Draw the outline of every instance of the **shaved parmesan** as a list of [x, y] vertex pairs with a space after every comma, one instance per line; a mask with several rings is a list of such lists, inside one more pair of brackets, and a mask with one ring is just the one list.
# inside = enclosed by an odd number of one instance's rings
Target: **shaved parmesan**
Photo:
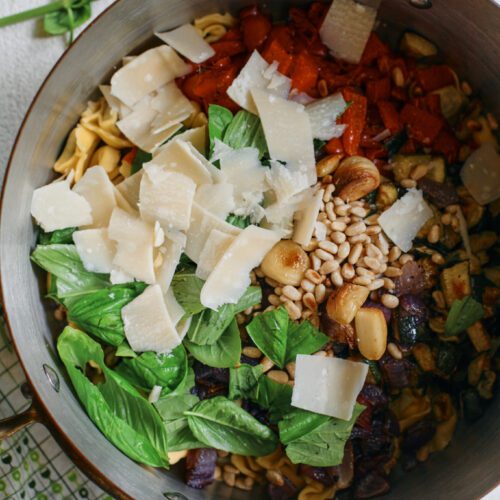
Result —
[[468, 157], [460, 173], [462, 181], [464, 185], [479, 204], [484, 205], [500, 198], [500, 157], [493, 143], [489, 142], [483, 144]]
[[153, 404], [157, 402], [158, 402], [159, 399], [162, 391], [162, 387], [158, 385], [154, 385], [148, 396], [148, 402]]
[[75, 192], [70, 190], [69, 182], [64, 180], [41, 187], [35, 190], [33, 194], [31, 208], [31, 214], [44, 231], [49, 232], [70, 227], [88, 226], [93, 222], [91, 205], [84, 197]]
[[271, 167], [266, 173], [268, 183], [274, 191], [277, 199], [279, 203], [284, 203], [292, 197], [297, 194], [308, 188], [310, 184], [308, 177], [306, 174], [290, 169], [278, 162], [272, 160]]
[[179, 139], [175, 139], [166, 144], [160, 153], [155, 156], [151, 162], [145, 164], [143, 168], [147, 169], [151, 165], [157, 165], [169, 170], [182, 174], [193, 180], [196, 185], [207, 184], [212, 183], [212, 171], [215, 167], [207, 162], [205, 158], [200, 159], [200, 153], [189, 143]]
[[151, 165], [147, 167], [141, 181], [140, 192], [140, 212], [143, 219], [150, 222], [159, 221], [164, 230], [187, 230], [190, 224], [191, 208], [193, 202], [196, 186], [192, 179], [180, 173], [167, 170], [156, 165]]
[[191, 71], [190, 66], [183, 61], [175, 52], [172, 48], [165, 46], [161, 46], [145, 51], [116, 72], [111, 79], [111, 94], [120, 100], [128, 106], [132, 107], [148, 94], [158, 89], [162, 86], [178, 77], [184, 76]]
[[160, 286], [164, 294], [168, 292], [173, 276], [178, 265], [183, 251], [186, 245], [186, 236], [182, 233], [175, 233], [175, 237], [172, 233], [167, 233], [164, 245], [160, 249], [163, 255], [163, 263], [156, 273], [156, 281]]
[[92, 214], [93, 220], [92, 227], [107, 227], [113, 210], [116, 206], [115, 191], [113, 183], [109, 179], [108, 175], [102, 166], [95, 166], [86, 170], [82, 178], [76, 184], [72, 190], [84, 197], [88, 202], [92, 209]]
[[136, 352], [152, 351], [158, 353], [163, 353], [168, 352], [180, 344], [181, 340], [178, 335], [174, 325], [166, 307], [161, 289], [159, 285], [151, 285], [142, 294], [122, 308], [122, 316], [126, 338], [132, 349]]
[[309, 244], [313, 235], [316, 225], [317, 220], [321, 207], [324, 190], [319, 190], [312, 198], [305, 208], [298, 213], [298, 219], [296, 223], [293, 238], [294, 241], [304, 246]]
[[196, 275], [201, 279], [206, 280], [221, 258], [235, 238], [235, 236], [224, 233], [214, 228], [210, 233], [201, 252], [200, 257], [196, 271]]
[[155, 33], [157, 37], [172, 47], [178, 52], [191, 61], [195, 63], [200, 63], [205, 61], [214, 55], [215, 53], [214, 49], [206, 42], [195, 28], [190, 24], [186, 24], [178, 28], [168, 32], [159, 33]]
[[[203, 126], [195, 128], [189, 129], [177, 135], [175, 138], [176, 141], [184, 141], [189, 143], [202, 155], [206, 155], [207, 145], [207, 126], [203, 124]], [[158, 153], [162, 151], [161, 146], [158, 150]]]
[[151, 99], [151, 108], [157, 112], [156, 116], [153, 120], [151, 124], [153, 134], [157, 134], [188, 118], [194, 112], [194, 107], [177, 86], [175, 82], [171, 82], [157, 90], [157, 94]]
[[140, 185], [144, 171], [143, 168], [137, 172], [124, 180], [120, 183], [116, 185], [117, 189], [125, 199], [133, 208], [138, 209], [139, 197], [140, 189]]
[[286, 162], [291, 169], [305, 175], [309, 185], [315, 183], [317, 178], [315, 166], [315, 159], [311, 126], [308, 115], [303, 105], [277, 97], [269, 92], [257, 89], [252, 89], [252, 94], [261, 119], [266, 140], [271, 158], [278, 161]]
[[112, 264], [115, 252], [115, 244], [108, 238], [108, 230], [104, 228], [98, 229], [90, 229], [73, 232], [73, 239], [79, 256], [86, 270], [92, 272], [109, 274], [113, 268]]
[[225, 220], [229, 214], [233, 212], [235, 208], [235, 203], [233, 195], [233, 185], [226, 183], [219, 184], [206, 184], [199, 186], [196, 192], [195, 199], [196, 203], [203, 207], [217, 217]]
[[202, 250], [208, 237], [213, 229], [217, 229], [222, 232], [236, 236], [241, 233], [241, 229], [234, 226], [217, 217], [195, 202], [192, 207], [191, 222], [187, 234], [187, 240], [185, 253], [193, 262], [198, 263]]
[[299, 354], [296, 358], [295, 381], [292, 396], [292, 405], [305, 410], [346, 420], [350, 420], [358, 396], [364, 384], [368, 370], [368, 364], [347, 360], [336, 357], [323, 357]]
[[116, 207], [112, 214], [108, 230], [108, 237], [117, 242], [116, 254], [113, 260], [113, 266], [121, 270], [136, 279], [151, 283], [155, 283], [155, 275], [153, 263], [153, 255], [154, 229], [152, 225]]
[[123, 104], [119, 99], [111, 95], [111, 85], [100, 85], [99, 88], [109, 107], [113, 112], [119, 113]]
[[170, 287], [165, 294], [164, 292], [164, 298], [166, 307], [170, 317], [174, 326], [177, 326], [183, 317], [185, 313], [184, 309], [180, 305], [177, 301], [174, 294], [172, 289]]
[[224, 253], [207, 279], [200, 293], [200, 301], [206, 307], [216, 310], [224, 304], [236, 304], [250, 284], [250, 271], [260, 264], [265, 255], [280, 239], [279, 235], [272, 231], [251, 225], [246, 228], [237, 236]]
[[[325, 19], [320, 29], [320, 37], [323, 42], [330, 50], [333, 56], [355, 64], [359, 62], [370, 34], [373, 29], [377, 13], [376, 8], [361, 4], [353, 0], [334, 0], [326, 15]], [[373, 2], [378, 4], [378, 1]]]
[[251, 89], [267, 89], [274, 95], [280, 96], [286, 99], [290, 90], [291, 84], [290, 79], [283, 75], [278, 73], [276, 64], [270, 68], [269, 64], [264, 60], [256, 49], [250, 57], [247, 62], [231, 85], [227, 90], [229, 97], [243, 108], [250, 112], [257, 114], [257, 108], [251, 93]]
[[110, 282], [113, 284], [120, 284], [129, 283], [134, 281], [134, 278], [130, 275], [126, 273], [122, 270], [118, 268], [114, 267], [113, 268], [110, 273]]
[[382, 213], [378, 219], [378, 222], [387, 236], [402, 250], [406, 252], [411, 249], [413, 240], [425, 222], [433, 216], [433, 212], [424, 200], [422, 191], [412, 188], [403, 197], [398, 200], [387, 210]]
[[341, 124], [337, 125], [336, 121], [345, 110], [347, 105], [341, 93], [336, 94], [314, 101], [306, 106], [306, 111], [310, 120], [313, 137], [322, 140], [329, 140], [335, 137], [341, 137], [347, 125]]

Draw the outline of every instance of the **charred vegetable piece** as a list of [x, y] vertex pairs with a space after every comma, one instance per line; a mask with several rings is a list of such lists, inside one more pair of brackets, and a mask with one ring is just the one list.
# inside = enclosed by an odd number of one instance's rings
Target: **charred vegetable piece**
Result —
[[481, 321], [477, 321], [467, 329], [468, 336], [477, 352], [483, 352], [489, 350], [491, 347], [491, 339], [484, 326]]
[[436, 358], [436, 365], [438, 369], [445, 375], [451, 375], [455, 371], [457, 367], [461, 357], [461, 353], [459, 349], [454, 345], [450, 343], [441, 343], [438, 350]]
[[421, 447], [432, 439], [436, 431], [436, 427], [434, 423], [429, 417], [414, 424], [408, 428], [403, 436], [402, 445], [402, 449], [406, 451], [415, 450]]
[[412, 353], [416, 360], [420, 368], [425, 372], [431, 372], [435, 370], [436, 366], [435, 358], [429, 345], [424, 343], [418, 343], [412, 348]]
[[395, 286], [394, 294], [398, 296], [409, 294], [417, 295], [421, 293], [425, 290], [426, 286], [425, 278], [423, 269], [419, 264], [414, 261], [408, 261], [401, 269], [403, 274], [394, 280]]
[[186, 460], [186, 467], [185, 476], [186, 484], [192, 488], [201, 489], [210, 484], [214, 481], [214, 475], [217, 458], [217, 453], [215, 449], [207, 448], [202, 448], [189, 451]]
[[469, 266], [468, 262], [462, 262], [443, 270], [440, 277], [441, 287], [447, 304], [450, 308], [455, 300], [459, 300], [472, 293], [470, 279]]
[[390, 485], [386, 477], [377, 471], [373, 471], [365, 475], [355, 483], [354, 490], [354, 499], [364, 499], [371, 498], [385, 494], [390, 490]]
[[440, 208], [445, 208], [450, 205], [458, 203], [459, 199], [455, 188], [451, 185], [442, 182], [438, 182], [424, 177], [418, 181], [418, 187], [426, 194], [430, 201]]

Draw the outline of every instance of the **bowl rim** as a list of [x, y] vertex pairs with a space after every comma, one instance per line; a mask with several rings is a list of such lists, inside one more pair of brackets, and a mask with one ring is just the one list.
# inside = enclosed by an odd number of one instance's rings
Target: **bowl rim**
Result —
[[[3, 306], [3, 315], [11, 343], [14, 347], [17, 358], [23, 370], [37, 406], [41, 413], [39, 423], [48, 427], [52, 435], [79, 469], [90, 479], [109, 494], [117, 498], [132, 499], [128, 494], [98, 469], [80, 450], [68, 434], [64, 432], [38, 392], [27, 367], [27, 362], [21, 356], [17, 341], [12, 329], [7, 308]], [[29, 106], [24, 115], [12, 145], [4, 174], [0, 197], [0, 215], [4, 210], [4, 201], [7, 183], [20, 140], [25, 128], [26, 123], [39, 99], [45, 87], [64, 61], [74, 48], [102, 18], [116, 7], [123, 0], [115, 0], [89, 22], [70, 45], [66, 48], [51, 68], [36, 92]], [[5, 305], [4, 294], [4, 279], [0, 275], [0, 302]]]

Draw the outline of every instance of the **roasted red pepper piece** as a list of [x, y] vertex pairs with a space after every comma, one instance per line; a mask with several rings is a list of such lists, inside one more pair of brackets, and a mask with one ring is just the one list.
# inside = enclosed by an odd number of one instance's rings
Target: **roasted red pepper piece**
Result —
[[296, 89], [300, 92], [310, 93], [316, 86], [318, 78], [318, 67], [315, 60], [306, 52], [302, 52], [296, 57], [294, 67], [291, 74], [292, 84], [292, 88]]
[[280, 41], [275, 39], [270, 42], [266, 47], [262, 54], [263, 58], [271, 65], [276, 60], [279, 64], [278, 68], [281, 73], [288, 76], [293, 62], [293, 56], [287, 52], [283, 46], [281, 45]]
[[290, 23], [293, 28], [294, 28], [296, 35], [302, 38], [306, 45], [312, 44], [319, 36], [318, 31], [312, 22], [308, 19], [306, 14], [303, 10], [298, 8], [292, 7], [289, 12], [291, 20]]
[[388, 101], [380, 101], [376, 104], [381, 118], [385, 128], [389, 130], [393, 135], [401, 130], [402, 126], [400, 119], [399, 114], [394, 104]]
[[375, 32], [372, 32], [369, 37], [359, 64], [368, 65], [380, 57], [384, 55], [390, 55], [390, 50], [387, 44], [384, 43]]
[[347, 88], [342, 91], [345, 101], [350, 104], [348, 108], [343, 114], [341, 118], [341, 123], [348, 125], [342, 137], [342, 141], [344, 149], [347, 155], [352, 156], [358, 154], [361, 137], [365, 124], [367, 108], [367, 98], [351, 89]]
[[391, 84], [390, 79], [387, 77], [382, 79], [376, 80], [371, 80], [366, 83], [366, 93], [367, 97], [370, 102], [375, 103], [381, 100], [386, 100], [390, 98], [391, 90]]
[[321, 2], [313, 2], [310, 6], [307, 15], [309, 19], [318, 30], [323, 23], [326, 14], [328, 10], [328, 6]]
[[239, 15], [240, 19], [244, 19], [248, 17], [254, 16], [260, 14], [259, 9], [257, 5], [251, 5], [249, 6], [244, 8], [240, 11]]
[[331, 138], [324, 147], [325, 151], [329, 154], [343, 154], [344, 150], [341, 138]]
[[265, 42], [272, 28], [272, 25], [269, 19], [265, 16], [261, 14], [255, 14], [257, 15], [248, 16], [243, 19], [241, 23], [241, 29], [243, 36], [243, 40], [248, 51], [253, 52], [253, 50], [260, 48]]
[[412, 104], [406, 104], [401, 112], [401, 120], [403, 124], [407, 126], [407, 130], [409, 137], [413, 138], [419, 142], [426, 145], [431, 145], [439, 134], [444, 124], [443, 120], [435, 116], [424, 110], [418, 108]]
[[455, 78], [451, 69], [445, 65], [436, 65], [428, 68], [424, 68], [416, 70], [417, 79], [424, 91], [429, 92], [436, 90], [455, 83]]
[[138, 149], [137, 147], [133, 147], [128, 153], [126, 153], [122, 159], [122, 162], [126, 162], [127, 163], [132, 164], [137, 154]]
[[432, 114], [437, 115], [441, 115], [441, 111], [440, 98], [439, 94], [429, 94], [423, 97], [419, 97], [412, 99], [411, 103], [417, 107], [425, 110]]
[[456, 138], [453, 134], [446, 130], [442, 130], [437, 137], [434, 142], [433, 147], [433, 151], [444, 155], [448, 163], [452, 164], [457, 162], [460, 146], [460, 144]]
[[245, 51], [245, 46], [241, 40], [228, 40], [226, 41], [223, 40], [212, 43], [211, 45], [214, 50], [217, 53], [209, 59], [210, 62], [214, 62], [221, 58], [235, 56], [233, 55], [239, 54]]

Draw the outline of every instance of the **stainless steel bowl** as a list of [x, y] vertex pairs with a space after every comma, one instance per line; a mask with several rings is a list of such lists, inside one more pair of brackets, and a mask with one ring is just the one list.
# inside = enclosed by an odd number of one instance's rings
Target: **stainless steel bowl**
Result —
[[[40, 295], [39, 276], [32, 267], [29, 256], [35, 242], [34, 230], [30, 215], [31, 196], [34, 189], [48, 182], [52, 176], [51, 167], [70, 128], [75, 124], [87, 101], [122, 57], [148, 41], [154, 31], [170, 29], [206, 13], [228, 10], [234, 12], [251, 2], [236, 0], [119, 0], [99, 17], [78, 39], [57, 63], [40, 90], [29, 110], [13, 150], [4, 187], [0, 229], [0, 251], [3, 300], [12, 337], [34, 393], [36, 413], [33, 409], [20, 420], [13, 420], [0, 426], [0, 432], [41, 417], [50, 426], [56, 437], [83, 469], [102, 486], [117, 496], [143, 499], [174, 498], [174, 492], [190, 498], [244, 498], [250, 495], [232, 491], [220, 484], [202, 492], [187, 488], [175, 471], [168, 472], [142, 467], [131, 461], [108, 442], [89, 419], [74, 395], [54, 348], [55, 331]], [[424, 10], [410, 5], [426, 3], [419, 0], [382, 0], [380, 29], [396, 36], [404, 28], [410, 28], [420, 32], [436, 42], [454, 66], [479, 90], [487, 106], [499, 116], [500, 110], [499, 86], [500, 82], [500, 8], [490, 0], [434, 0], [432, 8]], [[435, 455], [411, 473], [395, 478], [390, 498], [476, 499], [497, 485], [500, 479], [500, 431], [497, 424], [499, 402], [498, 397], [483, 418], [472, 426], [461, 428], [449, 448]], [[272, 1], [265, 4], [276, 16], [285, 15], [289, 1]]]

